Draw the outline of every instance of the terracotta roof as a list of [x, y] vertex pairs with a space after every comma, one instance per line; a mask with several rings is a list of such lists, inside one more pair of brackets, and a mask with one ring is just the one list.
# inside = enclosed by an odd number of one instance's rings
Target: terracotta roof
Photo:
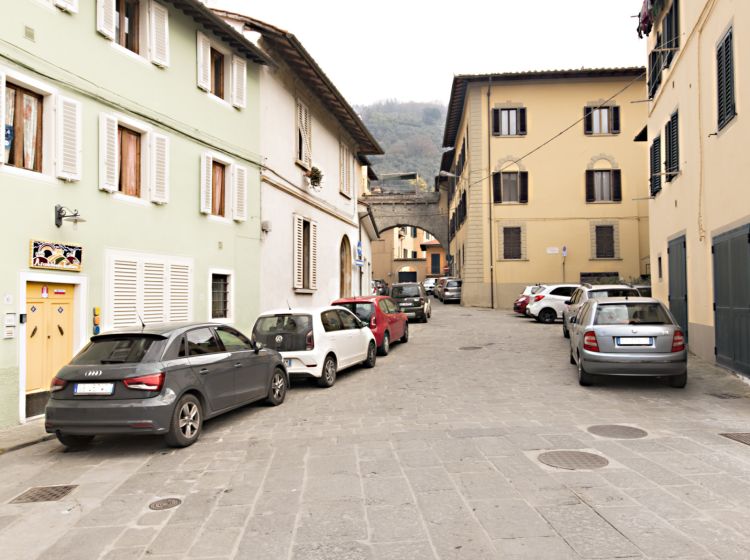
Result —
[[645, 76], [646, 69], [642, 67], [624, 67], [620, 68], [592, 68], [531, 71], [479, 74], [464, 74], [454, 76], [446, 120], [443, 142], [443, 147], [450, 148], [454, 147], [458, 127], [463, 111], [466, 89], [470, 82], [507, 82], [541, 80], [559, 80], [592, 79], [619, 77], [631, 77], [635, 78], [641, 75]]
[[441, 243], [437, 240], [435, 239], [431, 239], [433, 240], [426, 241], [421, 243], [420, 246], [422, 250], [424, 250], [428, 247], [433, 246], [441, 246]]
[[358, 154], [381, 155], [385, 153], [357, 114], [300, 42], [292, 33], [248, 16], [227, 11], [215, 9], [214, 13], [221, 17], [241, 22], [247, 30], [257, 32], [303, 81], [356, 141]]

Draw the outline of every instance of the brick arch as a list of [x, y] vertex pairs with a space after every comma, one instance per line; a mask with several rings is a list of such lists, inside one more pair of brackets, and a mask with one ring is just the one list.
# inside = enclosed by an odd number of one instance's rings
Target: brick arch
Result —
[[447, 252], [449, 251], [447, 193], [442, 190], [437, 192], [403, 195], [369, 195], [365, 197], [375, 219], [376, 224], [380, 232], [399, 227], [413, 226], [428, 232], [436, 238]]

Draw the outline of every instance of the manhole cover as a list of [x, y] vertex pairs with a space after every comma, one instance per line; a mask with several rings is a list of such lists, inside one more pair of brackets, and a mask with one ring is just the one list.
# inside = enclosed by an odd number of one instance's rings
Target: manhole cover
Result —
[[570, 470], [584, 470], [602, 468], [609, 464], [608, 460], [601, 456], [591, 453], [579, 451], [551, 451], [542, 453], [538, 457], [539, 461], [549, 466]]
[[623, 425], [597, 425], [587, 428], [588, 432], [603, 437], [621, 439], [636, 439], [648, 436], [647, 432], [641, 429]]
[[482, 348], [483, 347], [475, 346], [466, 346], [464, 347], [460, 347], [459, 350], [471, 351], [472, 350], [481, 350]]
[[750, 433], [722, 433], [718, 434], [729, 439], [746, 445], [750, 445]]
[[158, 511], [173, 508], [181, 504], [181, 500], [176, 498], [169, 498], [165, 499], [161, 499], [153, 502], [149, 505], [149, 509]]
[[738, 399], [742, 397], [739, 395], [728, 393], [710, 393], [707, 395], [717, 398], [726, 400], [731, 399]]
[[31, 488], [15, 498], [10, 503], [14, 504], [27, 503], [57, 501], [68, 495], [73, 490], [78, 487], [76, 485], [56, 485], [58, 486], [35, 487]]

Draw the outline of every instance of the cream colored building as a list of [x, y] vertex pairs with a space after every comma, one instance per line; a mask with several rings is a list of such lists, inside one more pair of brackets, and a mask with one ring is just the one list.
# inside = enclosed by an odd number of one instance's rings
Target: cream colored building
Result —
[[635, 281], [649, 274], [647, 201], [648, 193], [647, 149], [645, 143], [632, 141], [644, 126], [646, 119], [646, 84], [644, 68], [626, 68], [530, 72], [456, 76], [453, 82], [443, 145], [452, 150], [443, 159], [441, 181], [450, 188], [451, 251], [454, 273], [463, 279], [463, 305], [508, 308], [524, 285], [531, 283], [597, 281], [613, 278]]
[[[430, 276], [438, 276], [440, 273], [432, 273], [431, 262], [428, 262], [427, 250], [421, 246], [436, 239], [429, 232], [413, 226], [402, 226], [382, 232], [380, 239], [372, 241], [373, 263], [373, 278], [382, 279], [391, 284], [401, 281], [421, 281]], [[437, 268], [440, 268], [439, 256]]]
[[655, 296], [667, 302], [688, 333], [690, 350], [705, 359], [717, 361], [739, 371], [750, 373], [750, 193], [747, 183], [750, 167], [747, 155], [750, 127], [743, 117], [744, 86], [750, 87], [750, 59], [742, 55], [750, 35], [750, 3], [727, 0], [696, 0], [677, 2], [667, 0], [658, 6], [648, 38], [650, 70], [651, 101], [648, 105], [648, 144], [650, 148], [653, 198], [650, 203], [652, 279]]

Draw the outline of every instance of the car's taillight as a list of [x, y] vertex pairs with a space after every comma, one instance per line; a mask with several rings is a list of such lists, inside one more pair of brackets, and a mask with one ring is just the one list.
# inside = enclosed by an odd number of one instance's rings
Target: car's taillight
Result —
[[583, 341], [583, 346], [584, 350], [595, 352], [600, 352], [595, 332], [593, 331], [588, 331], [584, 334]]
[[369, 323], [370, 329], [374, 330], [377, 326], [376, 315], [373, 313]]
[[542, 300], [546, 296], [542, 295], [536, 295], [534, 299], [534, 302], [537, 302]]
[[420, 297], [419, 300], [419, 304], [422, 305], [424, 304], [424, 298]]
[[685, 350], [685, 341], [683, 332], [680, 330], [676, 330], [674, 333], [671, 351], [674, 352], [679, 352]]
[[50, 388], [50, 392], [54, 392], [59, 391], [65, 388], [67, 381], [63, 380], [58, 377], [54, 377], [51, 382]]
[[313, 350], [314, 348], [314, 338], [313, 331], [311, 330], [307, 333], [306, 338], [306, 350]]
[[159, 373], [123, 379], [124, 385], [129, 389], [151, 391], [160, 391], [163, 385], [165, 374], [162, 372]]

